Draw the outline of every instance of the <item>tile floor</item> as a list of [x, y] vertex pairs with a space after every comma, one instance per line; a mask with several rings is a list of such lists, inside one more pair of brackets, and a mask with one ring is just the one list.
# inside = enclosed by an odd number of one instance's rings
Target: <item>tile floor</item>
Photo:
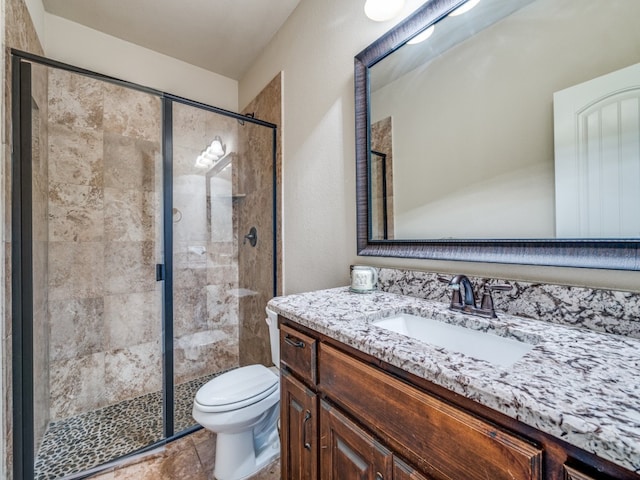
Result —
[[[53, 480], [84, 471], [122, 456], [156, 442], [162, 438], [162, 395], [156, 392], [57, 422], [51, 422], [44, 435], [35, 463], [35, 480]], [[196, 424], [191, 415], [193, 400], [198, 389], [214, 375], [209, 375], [175, 386], [175, 431], [179, 432]]]
[[[113, 469], [93, 476], [90, 480], [213, 480], [213, 474], [215, 451], [215, 435], [203, 429], [182, 438], [166, 446], [160, 451], [153, 453], [130, 464]], [[280, 480], [280, 464], [279, 459], [250, 478], [253, 480]]]

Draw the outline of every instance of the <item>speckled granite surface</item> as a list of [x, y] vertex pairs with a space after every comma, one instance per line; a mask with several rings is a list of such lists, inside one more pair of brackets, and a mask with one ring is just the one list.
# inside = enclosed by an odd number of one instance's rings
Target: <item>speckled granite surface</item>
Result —
[[[492, 320], [451, 312], [447, 308], [449, 304], [379, 291], [369, 294], [354, 294], [345, 287], [273, 298], [268, 307], [292, 320], [469, 398], [636, 472], [640, 472], [640, 347], [640, 340], [502, 314]], [[411, 313], [523, 340], [535, 344], [533, 350], [509, 368], [500, 367], [418, 341], [371, 325], [370, 321], [400, 312]]]
[[[478, 301], [481, 297], [483, 284], [510, 284], [513, 288], [508, 292], [493, 292], [493, 298], [496, 310], [518, 316], [542, 320], [546, 322], [580, 327], [602, 332], [640, 338], [640, 293], [626, 292], [589, 288], [474, 277], [469, 277], [475, 287]], [[449, 301], [451, 293], [445, 284], [437, 280], [440, 274], [434, 273], [399, 269], [379, 268], [378, 288], [383, 291], [445, 302]]]

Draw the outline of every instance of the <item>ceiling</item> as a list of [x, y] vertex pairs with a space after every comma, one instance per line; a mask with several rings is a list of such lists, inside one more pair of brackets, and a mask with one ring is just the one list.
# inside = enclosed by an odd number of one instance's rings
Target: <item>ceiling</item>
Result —
[[233, 79], [240, 80], [245, 73], [295, 8], [301, 0], [43, 0], [45, 10], [50, 13], [124, 40], [178, 59]]

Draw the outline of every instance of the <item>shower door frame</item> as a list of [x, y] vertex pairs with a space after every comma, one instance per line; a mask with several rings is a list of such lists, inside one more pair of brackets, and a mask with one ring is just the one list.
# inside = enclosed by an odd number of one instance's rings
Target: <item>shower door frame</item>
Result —
[[[60, 69], [160, 97], [161, 102], [162, 152], [162, 221], [163, 263], [156, 265], [156, 281], [163, 281], [161, 318], [162, 332], [162, 356], [163, 436], [161, 440], [95, 467], [86, 477], [122, 459], [154, 449], [202, 428], [198, 424], [176, 433], [174, 429], [174, 365], [173, 310], [173, 230], [172, 226], [173, 188], [173, 103], [179, 103], [272, 129], [272, 215], [273, 257], [272, 295], [277, 296], [278, 259], [277, 254], [278, 227], [277, 206], [277, 125], [271, 123], [133, 83], [18, 50], [11, 49], [12, 73], [12, 112], [11, 231], [12, 251], [11, 256], [12, 326], [13, 470], [14, 480], [33, 480], [35, 456], [34, 447], [33, 332], [32, 192], [31, 63]], [[76, 478], [84, 478], [81, 471]]]

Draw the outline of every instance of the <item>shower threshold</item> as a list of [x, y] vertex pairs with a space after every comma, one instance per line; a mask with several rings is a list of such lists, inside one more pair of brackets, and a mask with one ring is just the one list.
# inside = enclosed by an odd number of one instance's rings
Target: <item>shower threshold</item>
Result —
[[[34, 480], [54, 480], [91, 469], [97, 466], [117, 459], [163, 439], [163, 427], [162, 396], [161, 392], [154, 392], [93, 411], [51, 423], [47, 426], [35, 462]], [[196, 424], [191, 415], [193, 400], [197, 391], [201, 385], [220, 373], [202, 377], [175, 386], [174, 392], [175, 418], [175, 433], [186, 430]]]

